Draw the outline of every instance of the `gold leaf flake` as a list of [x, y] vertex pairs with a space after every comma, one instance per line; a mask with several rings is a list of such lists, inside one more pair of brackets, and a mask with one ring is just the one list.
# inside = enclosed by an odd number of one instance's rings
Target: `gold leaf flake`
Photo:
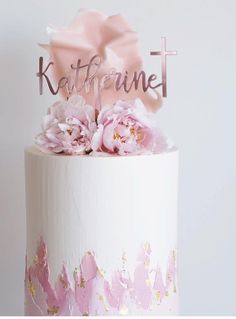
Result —
[[149, 287], [151, 287], [151, 282], [149, 278], [148, 277], [145, 281], [146, 285]]
[[79, 287], [80, 285], [80, 288], [85, 288], [85, 281], [83, 277], [81, 275], [80, 283]]
[[78, 269], [76, 266], [73, 274], [73, 276], [74, 280], [77, 285], [78, 275]]
[[67, 289], [68, 287], [68, 283], [64, 280], [62, 276], [60, 276], [60, 281], [64, 289]]
[[59, 308], [60, 307], [54, 306], [50, 307], [49, 307], [47, 311], [48, 315], [53, 315], [58, 314]]
[[98, 268], [97, 266], [97, 270], [101, 277], [104, 277], [105, 273], [105, 270], [101, 269], [103, 268]]
[[155, 294], [155, 296], [158, 302], [159, 301], [161, 300], [161, 296], [160, 291], [157, 291]]
[[103, 295], [99, 295], [99, 299], [104, 306], [106, 312], [110, 311], [109, 310], [106, 304], [106, 300], [104, 296]]
[[122, 256], [122, 260], [125, 264], [127, 261], [127, 257], [125, 252], [123, 252]]
[[28, 286], [29, 291], [32, 297], [35, 297], [36, 293], [36, 290], [31, 280], [30, 279]]
[[121, 306], [119, 311], [120, 315], [128, 315], [128, 313], [129, 311], [127, 306], [126, 305], [122, 305], [124, 306]]
[[144, 245], [144, 249], [146, 253], [147, 252], [150, 250], [150, 244], [146, 242]]
[[33, 259], [33, 263], [36, 264], [38, 263], [38, 256], [36, 254]]

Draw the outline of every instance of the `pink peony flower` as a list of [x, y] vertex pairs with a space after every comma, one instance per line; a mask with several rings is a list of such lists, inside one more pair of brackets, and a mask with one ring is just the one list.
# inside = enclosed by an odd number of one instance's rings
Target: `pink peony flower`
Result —
[[42, 132], [36, 138], [36, 143], [42, 151], [52, 153], [63, 153], [71, 155], [78, 155], [87, 153], [91, 151], [91, 139], [96, 129], [95, 114], [95, 109], [91, 106], [86, 104], [84, 99], [79, 96], [73, 96], [67, 101], [63, 101], [57, 102], [50, 107], [47, 114], [44, 119], [42, 127]]
[[[114, 69], [118, 72], [124, 73], [127, 70], [129, 84], [132, 80], [134, 71], [140, 72], [143, 68], [143, 65], [138, 46], [138, 35], [129, 25], [124, 18], [120, 15], [107, 16], [97, 11], [84, 9], [79, 11], [73, 22], [67, 27], [59, 28], [52, 26], [48, 27], [48, 33], [50, 37], [50, 43], [40, 45], [49, 52], [51, 61], [55, 64], [51, 69], [53, 73], [55, 81], [58, 82], [60, 78], [65, 76], [74, 78], [74, 71], [71, 70], [71, 65], [76, 66], [78, 59], [81, 59], [81, 65], [87, 64], [94, 55], [99, 55], [102, 61], [102, 65], [96, 73], [97, 80], [101, 80], [106, 73], [110, 73]], [[128, 94], [122, 90], [116, 91], [113, 84], [110, 87], [103, 90], [101, 96], [101, 104], [105, 105], [112, 104], [119, 99], [133, 99], [137, 97], [141, 98], [148, 109], [155, 110], [160, 107], [162, 102], [158, 93], [153, 89], [154, 96], [149, 91], [145, 92], [141, 89], [135, 90], [133, 87]], [[84, 97], [89, 104], [96, 105], [97, 97], [93, 89], [88, 92], [84, 89], [76, 93]], [[87, 74], [86, 68], [81, 68], [78, 80], [78, 87], [82, 87]], [[59, 90], [65, 99], [68, 95], [66, 88]]]
[[98, 128], [92, 139], [92, 147], [93, 151], [104, 152], [113, 154], [114, 153], [121, 155], [134, 154], [138, 154], [152, 152], [158, 153], [166, 148], [167, 144], [165, 139], [160, 132], [156, 129], [154, 116], [152, 113], [148, 112], [140, 99], [137, 99], [132, 101], [118, 101], [111, 107], [104, 107], [100, 112], [97, 120]]

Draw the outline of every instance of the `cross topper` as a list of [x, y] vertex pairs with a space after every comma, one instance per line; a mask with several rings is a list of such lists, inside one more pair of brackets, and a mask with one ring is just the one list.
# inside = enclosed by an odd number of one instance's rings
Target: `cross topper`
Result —
[[166, 39], [165, 37], [161, 37], [161, 51], [150, 51], [150, 55], [160, 55], [161, 57], [162, 75], [162, 95], [163, 97], [167, 97], [167, 64], [166, 59], [167, 55], [176, 55], [177, 53], [177, 51], [167, 51], [166, 48]]

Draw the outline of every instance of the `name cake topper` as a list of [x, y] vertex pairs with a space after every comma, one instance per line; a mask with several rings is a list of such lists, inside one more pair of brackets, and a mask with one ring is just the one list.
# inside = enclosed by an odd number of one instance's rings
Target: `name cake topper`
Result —
[[93, 90], [93, 93], [100, 95], [103, 90], [113, 89], [113, 90], [118, 91], [123, 90], [124, 93], [128, 93], [132, 90], [141, 90], [146, 93], [150, 89], [155, 90], [160, 87], [162, 87], [162, 96], [167, 98], [167, 63], [166, 59], [168, 55], [176, 55], [178, 51], [167, 51], [166, 46], [166, 37], [161, 37], [161, 51], [150, 51], [151, 56], [161, 56], [161, 82], [158, 82], [158, 76], [153, 73], [148, 76], [144, 70], [134, 71], [131, 75], [127, 70], [120, 72], [115, 68], [111, 68], [102, 75], [98, 77], [97, 75], [101, 70], [103, 66], [103, 61], [99, 54], [93, 56], [89, 59], [88, 63], [84, 63], [78, 54], [77, 62], [70, 65], [69, 75], [65, 75], [59, 78], [59, 80], [54, 83], [50, 78], [50, 74], [48, 74], [54, 66], [54, 62], [50, 61], [45, 66], [43, 57], [39, 57], [39, 68], [37, 74], [36, 74], [39, 79], [39, 94], [43, 95], [43, 84], [46, 83], [50, 92], [54, 95], [58, 94], [61, 89], [65, 89], [68, 97], [73, 94], [83, 91], [86, 95]]
[[95, 155], [99, 153], [107, 154], [126, 155], [157, 154], [171, 148], [171, 144], [155, 125], [155, 112], [162, 106], [162, 97], [167, 97], [167, 55], [176, 55], [177, 51], [167, 51], [166, 46], [166, 37], [161, 37], [161, 49], [149, 52], [150, 56], [159, 56], [161, 64], [161, 75], [145, 72], [142, 58], [139, 52], [139, 40], [138, 35], [121, 15], [107, 16], [95, 10], [83, 10], [79, 11], [74, 20], [68, 27], [51, 27], [47, 29], [50, 39], [49, 43], [41, 45], [49, 53], [50, 59], [46, 63], [41, 55], [39, 59], [39, 68], [37, 74], [39, 81], [39, 93], [43, 94], [45, 84], [53, 95], [60, 93], [62, 98], [50, 107], [44, 121], [42, 131], [37, 137], [36, 142], [42, 151], [70, 155]]

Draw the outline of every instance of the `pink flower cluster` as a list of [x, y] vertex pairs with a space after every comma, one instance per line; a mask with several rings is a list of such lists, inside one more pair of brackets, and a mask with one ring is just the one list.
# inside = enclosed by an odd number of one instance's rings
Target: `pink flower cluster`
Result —
[[76, 95], [71, 97], [66, 101], [57, 102], [50, 107], [43, 121], [42, 127], [42, 131], [36, 138], [36, 143], [42, 151], [52, 153], [62, 153], [72, 155], [90, 154], [95, 155], [101, 153], [124, 155], [150, 153], [158, 153], [164, 150], [167, 146], [166, 139], [156, 127], [153, 113], [148, 112], [140, 99], [136, 99], [131, 101], [118, 101], [111, 106], [103, 107], [98, 114], [94, 107], [87, 104], [81, 96]]

